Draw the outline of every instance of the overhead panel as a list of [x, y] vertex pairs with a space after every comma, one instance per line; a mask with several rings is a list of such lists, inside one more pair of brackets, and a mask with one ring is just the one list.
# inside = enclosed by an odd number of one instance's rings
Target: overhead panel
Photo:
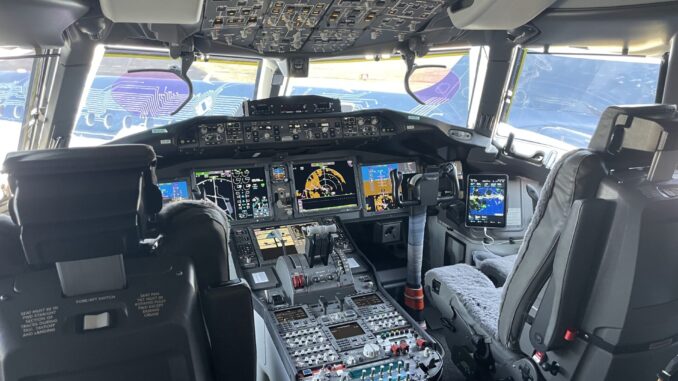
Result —
[[231, 45], [251, 49], [263, 54], [308, 53], [331, 53], [351, 48], [358, 40], [366, 42], [397, 38], [403, 40], [413, 33], [422, 30], [431, 18], [443, 8], [444, 0], [427, 1], [423, 0], [407, 1], [403, 0], [237, 0], [211, 1], [207, 0], [202, 27], [203, 34], [207, 37]]

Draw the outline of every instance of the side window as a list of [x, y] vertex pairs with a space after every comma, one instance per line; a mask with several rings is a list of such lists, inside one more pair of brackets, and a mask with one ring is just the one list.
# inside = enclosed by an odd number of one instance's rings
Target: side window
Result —
[[[23, 124], [31, 78], [31, 74], [33, 62], [33, 58], [3, 58], [4, 52], [0, 47], [0, 162], [4, 161], [5, 157], [8, 153], [18, 149], [22, 124]], [[6, 180], [5, 175], [0, 175], [0, 202], [6, 200], [9, 195], [9, 191]], [[6, 53], [16, 55], [15, 51]], [[32, 54], [32, 52], [27, 52], [27, 54]]]
[[561, 150], [568, 150], [587, 146], [603, 111], [610, 105], [654, 103], [657, 90], [660, 67], [660, 60], [651, 58], [596, 55], [552, 54], [528, 53], [523, 58], [509, 103], [505, 105], [502, 121], [498, 127], [497, 136], [507, 136], [511, 131], [519, 140], [536, 142], [554, 147]]
[[149, 69], [168, 69], [172, 67], [180, 67], [180, 62], [169, 58], [166, 53], [135, 51], [131, 52], [110, 50], [101, 51], [97, 64], [96, 58], [87, 83], [80, 110], [70, 141], [70, 147], [99, 145], [135, 133], [198, 116], [213, 115], [233, 116], [242, 112], [242, 101], [254, 98], [260, 61], [254, 60], [224, 57], [212, 57], [208, 61], [196, 60], [188, 71], [188, 76], [192, 83], [193, 96], [185, 106], [176, 114], [168, 116], [154, 116], [150, 109], [143, 113], [137, 112], [128, 107], [128, 103], [133, 104], [136, 97], [148, 90], [142, 87], [117, 87], [116, 82], [130, 71]]

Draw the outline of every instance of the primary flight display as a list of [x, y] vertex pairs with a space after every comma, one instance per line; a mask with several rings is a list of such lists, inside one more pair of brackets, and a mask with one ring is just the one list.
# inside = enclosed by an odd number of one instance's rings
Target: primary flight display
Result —
[[409, 175], [415, 174], [417, 170], [416, 162], [406, 162], [404, 163], [396, 163], [369, 165], [365, 165], [361, 167], [362, 186], [365, 203], [365, 211], [378, 213], [390, 210], [399, 209], [396, 205], [393, 195], [393, 189], [390, 177], [390, 172], [395, 170], [401, 172], [405, 178]]

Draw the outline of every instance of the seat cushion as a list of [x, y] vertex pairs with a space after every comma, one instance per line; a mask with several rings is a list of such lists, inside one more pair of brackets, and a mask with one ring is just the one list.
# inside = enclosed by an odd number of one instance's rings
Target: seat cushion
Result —
[[502, 290], [494, 285], [490, 279], [477, 269], [464, 263], [432, 269], [425, 274], [425, 284], [428, 295], [433, 305], [441, 312], [444, 317], [451, 318], [457, 315], [466, 322], [475, 333], [488, 339], [496, 338]]
[[481, 260], [475, 259], [477, 268], [484, 274], [497, 286], [501, 287], [504, 283], [513, 269], [517, 255], [501, 256], [490, 254], [490, 255]]

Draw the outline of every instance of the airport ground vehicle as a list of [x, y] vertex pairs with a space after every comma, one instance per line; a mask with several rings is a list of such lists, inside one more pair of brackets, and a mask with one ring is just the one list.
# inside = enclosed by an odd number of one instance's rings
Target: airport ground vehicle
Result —
[[678, 158], [678, 1], [612, 0], [592, 3], [575, 0], [514, 1], [376, 0], [65, 0], [0, 2], [0, 153], [4, 158], [0, 212], [0, 380], [466, 380], [653, 380], [678, 352], [678, 286], [674, 279], [678, 186], [673, 178]]

